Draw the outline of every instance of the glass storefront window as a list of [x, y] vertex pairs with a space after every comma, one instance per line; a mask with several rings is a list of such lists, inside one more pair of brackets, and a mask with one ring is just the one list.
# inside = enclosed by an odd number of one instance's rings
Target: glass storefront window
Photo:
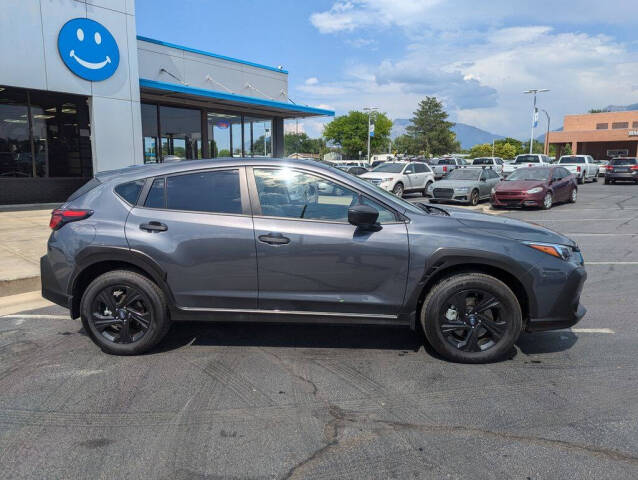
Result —
[[91, 151], [88, 107], [85, 98], [71, 95], [4, 87], [0, 87], [0, 176], [7, 177], [90, 177], [92, 173]]
[[142, 131], [143, 139], [143, 145], [144, 163], [159, 163], [158, 148], [158, 135], [157, 112], [157, 106], [152, 104], [141, 104]]
[[242, 126], [241, 117], [237, 116], [232, 119], [231, 124], [231, 149], [233, 157], [239, 157], [243, 156], [242, 135]]
[[209, 156], [213, 158], [220, 157], [231, 157], [231, 124], [240, 120], [239, 116], [216, 113], [208, 113], [207, 116], [209, 149]]
[[175, 107], [160, 106], [161, 147], [163, 160], [172, 158], [183, 159], [195, 159], [202, 158], [201, 114], [201, 110], [179, 108]]
[[245, 136], [245, 156], [272, 156], [272, 119], [244, 117], [244, 131], [250, 133], [249, 141]]

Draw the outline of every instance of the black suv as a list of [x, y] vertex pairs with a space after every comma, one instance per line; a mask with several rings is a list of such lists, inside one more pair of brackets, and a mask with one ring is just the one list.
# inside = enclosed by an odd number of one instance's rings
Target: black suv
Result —
[[413, 328], [420, 323], [431, 345], [448, 360], [477, 363], [495, 360], [511, 349], [521, 332], [565, 328], [575, 324], [586, 312], [578, 301], [586, 276], [580, 251], [573, 241], [557, 233], [516, 220], [455, 209], [411, 204], [357, 177], [314, 162], [273, 159], [240, 159], [232, 158], [140, 166], [99, 174], [52, 214], [48, 252], [41, 260], [42, 296], [68, 308], [73, 318], [81, 317], [86, 332], [104, 351], [116, 354], [136, 354], [149, 350], [163, 338], [173, 320], [249, 320], [402, 325]]

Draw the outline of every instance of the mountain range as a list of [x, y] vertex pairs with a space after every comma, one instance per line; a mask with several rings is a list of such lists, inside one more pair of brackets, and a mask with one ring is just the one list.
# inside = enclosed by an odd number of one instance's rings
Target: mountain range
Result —
[[[505, 136], [486, 131], [468, 124], [460, 123], [456, 123], [452, 129], [454, 132], [463, 149], [468, 149], [475, 145], [479, 144], [490, 143], [494, 140], [505, 138]], [[399, 118], [394, 120], [390, 138], [394, 139], [400, 135], [406, 133], [406, 128], [410, 121], [409, 119], [403, 119]], [[609, 105], [601, 110], [612, 112], [638, 110], [638, 103], [627, 105]], [[545, 132], [535, 138], [544, 144]], [[551, 131], [562, 131], [562, 125], [561, 127]], [[528, 141], [528, 138], [521, 140]], [[541, 132], [543, 132], [541, 124]]]

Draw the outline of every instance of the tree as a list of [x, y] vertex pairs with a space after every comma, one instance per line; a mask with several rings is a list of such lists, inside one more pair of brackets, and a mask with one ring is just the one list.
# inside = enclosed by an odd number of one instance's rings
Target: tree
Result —
[[443, 109], [443, 105], [434, 97], [427, 97], [420, 102], [414, 115], [406, 129], [407, 134], [413, 138], [418, 152], [427, 155], [439, 155], [456, 151], [460, 146], [452, 129], [455, 123], [447, 121], [448, 115]]
[[312, 139], [304, 132], [297, 134], [293, 132], [284, 134], [284, 155], [289, 155], [293, 153], [308, 153], [321, 154], [326, 151], [326, 147], [324, 139], [320, 138]]
[[[350, 111], [347, 115], [339, 116], [325, 126], [323, 135], [326, 140], [331, 142], [340, 147], [347, 158], [358, 158], [359, 152], [367, 152], [368, 130], [368, 114], [360, 111]], [[387, 150], [392, 122], [384, 113], [374, 113], [372, 119], [375, 126], [374, 137], [371, 138], [371, 150], [370, 154], [379, 153]]]
[[392, 146], [392, 149], [395, 154], [402, 154], [415, 155], [419, 153], [416, 143], [411, 135], [403, 134], [394, 139]]
[[516, 147], [510, 143], [494, 142], [494, 149], [492, 149], [492, 144], [488, 143], [473, 146], [468, 152], [471, 158], [484, 157], [492, 156], [492, 151], [494, 152], [494, 156], [502, 158], [513, 158], [518, 154]]

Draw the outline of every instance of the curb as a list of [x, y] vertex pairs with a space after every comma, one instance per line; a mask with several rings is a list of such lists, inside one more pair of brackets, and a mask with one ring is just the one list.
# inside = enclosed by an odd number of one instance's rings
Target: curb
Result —
[[28, 292], [37, 291], [41, 290], [41, 284], [40, 275], [36, 276], [6, 280], [0, 280], [0, 298]]

